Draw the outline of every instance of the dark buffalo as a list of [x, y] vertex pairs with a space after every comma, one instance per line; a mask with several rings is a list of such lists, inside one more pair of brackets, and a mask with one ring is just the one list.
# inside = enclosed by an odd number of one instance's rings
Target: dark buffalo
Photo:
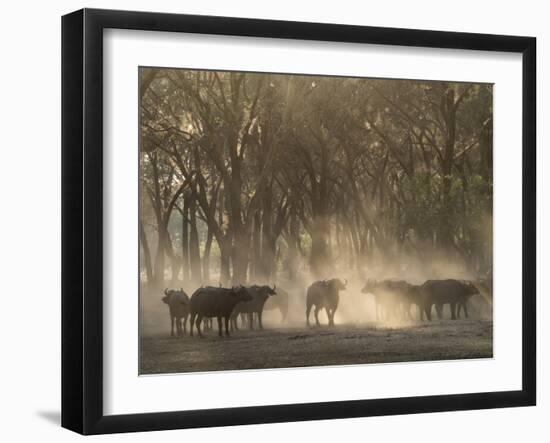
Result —
[[404, 291], [399, 294], [399, 299], [403, 312], [403, 317], [410, 320], [414, 319], [411, 313], [411, 308], [416, 305], [416, 310], [419, 314], [421, 320], [423, 316], [422, 311], [422, 307], [421, 286], [408, 283], [404, 286]]
[[[203, 318], [202, 327], [202, 331], [204, 332], [208, 332], [213, 330], [213, 323], [212, 318], [206, 317]], [[203, 288], [209, 289], [216, 288], [220, 288], [222, 287], [221, 282], [218, 287], [210, 286], [203, 286]]]
[[422, 307], [428, 320], [431, 320], [431, 316], [432, 306], [435, 306], [438, 318], [442, 319], [443, 306], [449, 303], [451, 312], [451, 319], [457, 319], [457, 305], [459, 311], [462, 308], [467, 319], [468, 318], [467, 303], [470, 297], [479, 293], [478, 288], [472, 283], [468, 281], [463, 281], [451, 279], [445, 280], [427, 280], [421, 287]]
[[200, 329], [201, 321], [205, 318], [217, 318], [219, 335], [222, 336], [222, 319], [225, 319], [225, 331], [227, 336], [229, 336], [229, 320], [233, 311], [235, 306], [240, 302], [252, 301], [252, 297], [243, 285], [231, 288], [225, 288], [207, 287], [197, 289], [192, 296], [190, 302], [190, 307], [191, 321], [190, 326], [191, 336], [193, 336], [193, 325], [197, 329], [199, 336], [203, 337]]
[[171, 322], [171, 336], [174, 336], [174, 325], [176, 325], [177, 335], [180, 336], [186, 333], [186, 325], [189, 312], [189, 305], [190, 299], [182, 288], [179, 290], [169, 289], [165, 289], [164, 293], [165, 295], [162, 299], [163, 302], [168, 305]]
[[256, 314], [258, 319], [259, 328], [263, 330], [262, 315], [265, 303], [269, 297], [277, 294], [275, 285], [272, 289], [266, 285], [262, 286], [254, 285], [252, 286], [246, 287], [246, 289], [252, 297], [251, 301], [241, 302], [235, 306], [231, 319], [231, 324], [232, 328], [238, 329], [237, 324], [237, 318], [239, 314], [245, 314], [248, 318], [248, 324], [250, 329], [253, 329], [254, 318], [254, 314]]
[[339, 300], [339, 290], [346, 290], [347, 280], [343, 282], [339, 279], [329, 279], [331, 280], [316, 281], [307, 289], [306, 304], [306, 321], [308, 326], [310, 326], [309, 320], [309, 316], [312, 306], [315, 306], [314, 313], [317, 326], [321, 326], [318, 319], [318, 312], [324, 307], [327, 313], [329, 326], [334, 326], [334, 316], [338, 306]]
[[382, 320], [390, 318], [397, 315], [397, 311], [398, 305], [397, 296], [393, 287], [395, 282], [391, 280], [386, 280], [378, 281], [369, 279], [366, 284], [362, 289], [362, 293], [370, 294], [374, 295], [376, 320]]
[[380, 281], [372, 280], [368, 280], [361, 293], [369, 293], [374, 295], [375, 299], [376, 319], [378, 320], [401, 317], [405, 319], [412, 319], [411, 308], [413, 305], [420, 306], [420, 287], [401, 280], [384, 280]]
[[283, 288], [277, 288], [277, 297], [270, 297], [264, 306], [264, 312], [273, 310], [278, 309], [281, 314], [281, 322], [284, 322], [288, 314], [289, 300], [289, 294]]

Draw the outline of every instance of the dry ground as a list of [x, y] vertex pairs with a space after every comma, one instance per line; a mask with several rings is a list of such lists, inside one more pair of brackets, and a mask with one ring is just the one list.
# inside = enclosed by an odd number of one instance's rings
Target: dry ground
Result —
[[231, 337], [218, 338], [217, 325], [203, 338], [185, 336], [176, 339], [163, 334], [143, 335], [140, 341], [140, 374], [147, 374], [291, 367], [438, 360], [492, 357], [493, 326], [491, 320], [470, 320], [419, 322], [397, 327], [383, 326], [373, 324], [351, 325], [338, 325], [333, 328], [324, 327], [307, 329], [303, 327], [283, 328], [271, 325], [262, 331], [240, 331], [232, 333]]

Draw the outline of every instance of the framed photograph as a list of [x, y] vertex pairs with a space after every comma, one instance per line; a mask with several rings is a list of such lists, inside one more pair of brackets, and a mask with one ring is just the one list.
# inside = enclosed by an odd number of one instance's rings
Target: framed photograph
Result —
[[83, 434], [93, 434], [536, 405], [536, 283], [535, 78], [536, 42], [535, 38], [251, 19], [83, 9], [62, 18], [62, 360], [62, 426]]

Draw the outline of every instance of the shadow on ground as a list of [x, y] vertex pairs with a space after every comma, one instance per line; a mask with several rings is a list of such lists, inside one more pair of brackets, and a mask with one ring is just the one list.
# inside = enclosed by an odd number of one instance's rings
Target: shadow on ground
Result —
[[61, 415], [60, 411], [55, 411], [51, 410], [49, 411], [37, 411], [36, 414], [38, 416], [44, 420], [48, 422], [57, 426], [61, 426]]

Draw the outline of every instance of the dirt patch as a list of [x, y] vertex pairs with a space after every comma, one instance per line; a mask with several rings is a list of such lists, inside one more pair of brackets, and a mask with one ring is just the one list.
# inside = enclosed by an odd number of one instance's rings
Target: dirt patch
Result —
[[203, 338], [185, 336], [178, 338], [161, 335], [142, 336], [140, 343], [140, 374], [146, 374], [296, 367], [437, 360], [484, 358], [492, 358], [493, 329], [491, 320], [445, 320], [429, 323], [413, 323], [398, 327], [382, 327], [375, 324], [343, 325], [329, 329], [325, 327], [308, 329], [302, 328], [281, 328], [235, 332], [229, 337], [218, 337], [216, 327]]

